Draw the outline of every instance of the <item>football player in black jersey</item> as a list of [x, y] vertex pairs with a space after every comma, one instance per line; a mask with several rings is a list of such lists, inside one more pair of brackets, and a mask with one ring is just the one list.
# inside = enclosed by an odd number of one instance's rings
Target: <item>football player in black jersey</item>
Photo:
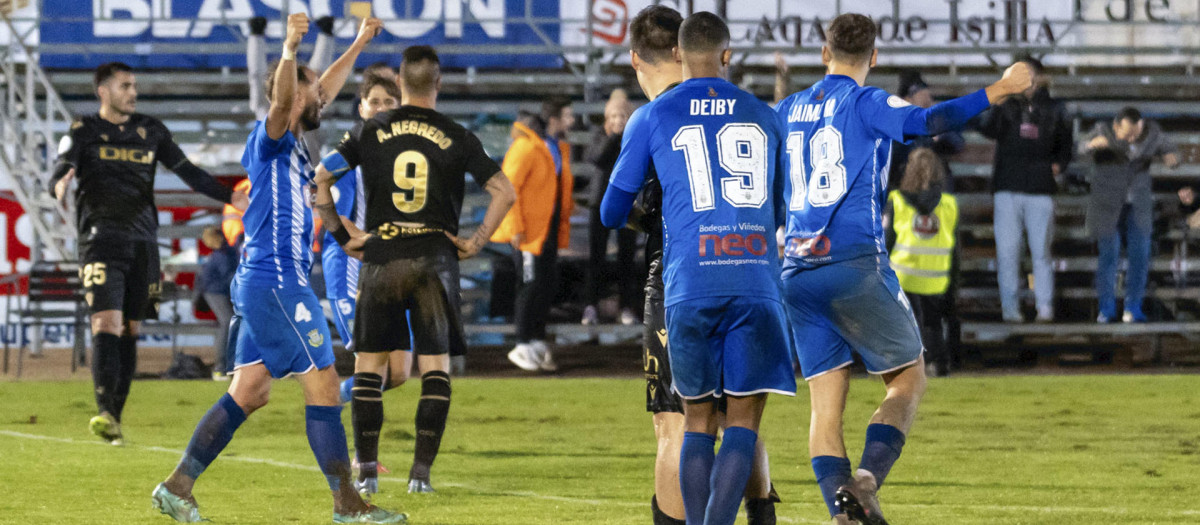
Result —
[[[417, 409], [414, 460], [409, 476], [409, 492], [431, 492], [430, 469], [439, 448], [450, 404], [450, 354], [454, 345], [465, 345], [458, 307], [458, 260], [476, 255], [486, 243], [515, 200], [515, 190], [472, 133], [434, 109], [440, 84], [440, 61], [430, 46], [414, 46], [405, 50], [400, 70], [401, 108], [377, 114], [344, 140], [335, 153], [327, 155], [318, 169], [316, 207], [327, 230], [353, 255], [359, 247], [363, 261], [359, 279], [358, 313], [354, 328], [356, 367], [351, 401], [356, 454], [360, 467], [358, 486], [361, 493], [377, 491], [378, 436], [383, 420], [382, 389], [390, 350], [409, 348], [410, 328], [413, 348], [421, 374], [422, 390]], [[330, 189], [338, 176], [359, 166], [366, 199], [366, 234], [336, 213]], [[457, 231], [467, 172], [492, 196], [482, 224], [469, 238], [460, 238]], [[411, 352], [406, 366], [391, 373], [407, 374], [411, 367]]]
[[60, 158], [50, 181], [57, 199], [66, 200], [70, 181], [78, 179], [75, 201], [82, 283], [91, 313], [93, 340], [92, 371], [99, 414], [89, 421], [91, 432], [115, 445], [122, 444], [121, 417], [136, 367], [136, 343], [140, 321], [155, 314], [157, 297], [161, 289], [157, 237], [158, 217], [154, 197], [154, 181], [158, 162], [172, 171], [193, 189], [212, 198], [244, 210], [249, 199], [244, 193], [234, 192], [191, 163], [172, 138], [170, 131], [157, 119], [136, 112], [137, 84], [131, 67], [114, 61], [100, 66], [95, 70], [95, 89], [101, 104], [99, 112], [76, 121], [59, 145]]

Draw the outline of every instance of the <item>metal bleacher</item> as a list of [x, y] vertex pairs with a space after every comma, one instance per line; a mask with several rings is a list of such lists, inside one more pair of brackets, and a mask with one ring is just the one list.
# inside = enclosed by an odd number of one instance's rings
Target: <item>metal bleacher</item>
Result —
[[[968, 133], [969, 147], [952, 164], [961, 206], [962, 284], [959, 294], [965, 343], [1035, 344], [1040, 341], [1118, 342], [1159, 348], [1176, 340], [1191, 341], [1200, 331], [1200, 280], [1192, 273], [1200, 258], [1188, 256], [1199, 234], [1177, 227], [1157, 233], [1149, 296], [1154, 299], [1159, 321], [1143, 324], [1096, 325], [1095, 295], [1090, 276], [1096, 265], [1095, 249], [1082, 226], [1087, 195], [1064, 193], [1056, 197], [1057, 209], [1055, 246], [1059, 323], [1050, 325], [1000, 323], [989, 189], [992, 148], [980, 135]], [[1055, 95], [1068, 101], [1078, 138], [1097, 120], [1106, 119], [1128, 102], [1164, 123], [1172, 138], [1182, 146], [1185, 165], [1172, 171], [1154, 167], [1156, 199], [1167, 204], [1181, 185], [1200, 183], [1200, 127], [1194, 122], [1194, 99], [1200, 96], [1200, 77], [1194, 75], [1193, 58], [1200, 50], [1181, 46], [1153, 51], [1161, 59], [1152, 66], [1051, 66]], [[493, 156], [503, 155], [509, 118], [519, 109], [536, 109], [539, 98], [553, 93], [573, 96], [581, 120], [595, 122], [603, 109], [602, 95], [618, 86], [638, 94], [631, 70], [598, 49], [546, 45], [539, 51], [585, 57], [558, 70], [506, 71], [447, 70], [439, 109], [475, 128]], [[238, 161], [245, 136], [252, 124], [244, 70], [139, 71], [140, 111], [163, 118], [192, 160], [217, 176], [242, 177]], [[57, 111], [38, 140], [43, 147], [67, 129], [68, 114], [79, 115], [96, 111], [90, 72], [63, 70], [44, 74], [34, 66], [29, 94]], [[163, 171], [157, 196], [159, 207], [197, 208], [199, 212], [183, 222], [164, 222], [159, 232], [162, 242], [176, 252], [198, 237], [204, 227], [219, 222], [220, 214], [210, 200], [187, 191], [175, 177]], [[488, 285], [494, 273], [487, 258], [464, 265], [466, 306], [471, 309], [467, 331], [474, 341], [502, 342], [513, 330], [474, 306], [489, 302]], [[813, 53], [813, 48], [792, 49], [756, 42], [738, 44], [733, 74], [739, 85], [769, 100], [775, 76], [769, 59], [754, 61], [782, 48], [794, 54]], [[999, 70], [994, 64], [957, 65], [953, 63], [921, 66], [926, 80], [940, 97], [960, 96], [993, 80]], [[550, 327], [561, 341], [635, 341], [642, 333], [638, 326], [606, 325], [586, 327], [566, 322]], [[935, 52], [1000, 61], [1022, 49], [1014, 48], [963, 48], [954, 50], [901, 47], [886, 50], [910, 59]], [[348, 94], [357, 78], [327, 111], [324, 124], [332, 138], [352, 125], [355, 118]], [[10, 162], [8, 171], [29, 173], [26, 206], [46, 210], [45, 167], [18, 169]], [[215, 333], [215, 325], [201, 322], [148, 323], [142, 331], [168, 335]], [[1077, 49], [1036, 46], [1028, 48], [1040, 55], [1078, 56], [1128, 52], [1123, 46]], [[587, 245], [582, 209], [572, 220], [576, 225], [568, 258], [584, 256]], [[581, 128], [570, 136], [576, 152], [575, 172], [585, 181], [591, 172], [578, 158], [592, 136]], [[170, 274], [194, 272], [198, 267], [193, 255], [164, 258], [164, 270]], [[822, 77], [819, 66], [792, 67], [791, 86], [807, 86]], [[893, 90], [898, 64], [878, 67], [871, 80], [882, 87]], [[483, 199], [476, 187], [464, 207], [464, 221], [478, 215]], [[112, 44], [87, 50], [96, 53], [136, 52], [129, 44]], [[68, 213], [57, 228], [46, 228], [45, 240], [53, 230], [71, 231]], [[236, 45], [195, 52], [238, 53]], [[26, 71], [19, 65], [6, 65], [6, 78]], [[1070, 168], [1075, 175], [1086, 172], [1087, 166], [1079, 161]], [[496, 49], [492, 53], [528, 53], [529, 49]], [[5, 126], [5, 144], [14, 144], [8, 133], [18, 125]], [[71, 52], [48, 45], [41, 52]], [[15, 58], [16, 47], [4, 48]], [[6, 123], [21, 120], [14, 114]]]

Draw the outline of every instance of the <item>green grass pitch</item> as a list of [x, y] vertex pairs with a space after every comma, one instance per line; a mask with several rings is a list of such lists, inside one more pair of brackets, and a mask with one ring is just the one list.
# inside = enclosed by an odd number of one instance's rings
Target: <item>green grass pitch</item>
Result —
[[[1003, 376], [933, 380], [902, 458], [880, 494], [886, 513], [893, 524], [1101, 524], [1200, 523], [1200, 377], [1183, 375], [1123, 376]], [[475, 524], [648, 523], [654, 446], [649, 416], [643, 410], [643, 382], [633, 379], [465, 379], [455, 380], [454, 402], [441, 454], [433, 470], [434, 495], [407, 495], [404, 483], [412, 452], [412, 422], [418, 389], [413, 384], [384, 395], [387, 415], [380, 458], [394, 473], [382, 479], [377, 504], [409, 512], [413, 524]], [[125, 417], [126, 447], [109, 447], [86, 432], [93, 405], [88, 382], [0, 383], [0, 523], [170, 523], [150, 508], [149, 493], [172, 470], [197, 421], [228, 385], [219, 383], [136, 381]], [[217, 523], [328, 523], [331, 501], [305, 440], [301, 392], [295, 381], [276, 382], [271, 404], [251, 417], [222, 456], [199, 481], [196, 492], [203, 514]], [[778, 506], [779, 523], [827, 523], [807, 457], [807, 389], [796, 398], [771, 397], [762, 433], [770, 452], [773, 478], [785, 502]], [[866, 422], [883, 391], [877, 380], [855, 380], [847, 410], [848, 446], [856, 462]]]

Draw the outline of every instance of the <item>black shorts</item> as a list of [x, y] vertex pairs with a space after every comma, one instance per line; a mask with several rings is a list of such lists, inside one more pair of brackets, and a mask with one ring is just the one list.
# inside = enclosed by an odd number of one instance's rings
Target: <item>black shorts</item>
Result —
[[139, 321], [149, 318], [157, 318], [157, 309], [161, 294], [161, 279], [160, 262], [157, 243], [147, 241], [132, 241], [116, 239], [98, 239], [80, 243], [81, 266], [80, 275], [91, 314], [111, 310], [121, 310], [126, 321]]
[[456, 251], [444, 250], [434, 256], [391, 260], [384, 264], [364, 262], [360, 271], [359, 290], [354, 327], [355, 352], [374, 353], [413, 349], [418, 355], [465, 355], [466, 347], [460, 312], [459, 269]]
[[648, 412], [656, 413], [667, 412], [683, 413], [683, 406], [681, 398], [671, 390], [671, 377], [669, 357], [666, 345], [667, 333], [665, 324], [664, 287], [662, 276], [662, 259], [661, 254], [651, 261], [645, 291], [644, 325], [643, 340], [644, 351], [643, 360], [646, 383], [646, 408]]

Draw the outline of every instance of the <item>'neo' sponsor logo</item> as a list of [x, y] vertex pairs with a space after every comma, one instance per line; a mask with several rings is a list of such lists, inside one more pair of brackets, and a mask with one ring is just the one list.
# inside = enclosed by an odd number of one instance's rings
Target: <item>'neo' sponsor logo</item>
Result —
[[756, 233], [744, 236], [736, 233], [725, 234], [727, 235], [703, 234], [699, 236], [699, 255], [703, 257], [710, 256], [741, 256], [747, 253], [757, 256], [764, 256], [768, 251], [768, 244], [764, 235]]

